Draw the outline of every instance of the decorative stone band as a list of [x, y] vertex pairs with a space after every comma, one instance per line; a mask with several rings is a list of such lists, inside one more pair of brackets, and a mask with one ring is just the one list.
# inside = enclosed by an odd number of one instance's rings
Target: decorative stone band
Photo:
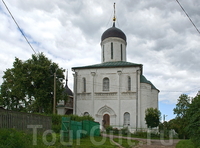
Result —
[[120, 94], [125, 95], [135, 95], [136, 93], [137, 92], [133, 92], [127, 91], [129, 92], [123, 92]]
[[117, 95], [117, 92], [96, 92], [95, 95], [100, 96], [112, 96]]

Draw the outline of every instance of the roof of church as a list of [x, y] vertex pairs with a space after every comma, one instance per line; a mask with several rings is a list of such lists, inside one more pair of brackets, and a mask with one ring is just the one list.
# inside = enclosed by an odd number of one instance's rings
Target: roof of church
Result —
[[108, 68], [123, 67], [140, 67], [144, 66], [142, 64], [138, 64], [129, 62], [121, 61], [116, 61], [114, 62], [106, 62], [98, 64], [86, 66], [78, 67], [72, 67], [72, 69], [78, 69], [93, 68]]
[[140, 77], [140, 83], [145, 83], [150, 84], [152, 89], [156, 89], [159, 90], [150, 82], [152, 81], [147, 80], [144, 75], [141, 74]]
[[119, 29], [115, 27], [115, 22], [114, 22], [112, 27], [108, 29], [103, 33], [101, 37], [101, 41], [102, 41], [107, 38], [112, 37], [117, 37], [122, 39], [126, 41], [126, 36], [123, 31], [122, 31]]

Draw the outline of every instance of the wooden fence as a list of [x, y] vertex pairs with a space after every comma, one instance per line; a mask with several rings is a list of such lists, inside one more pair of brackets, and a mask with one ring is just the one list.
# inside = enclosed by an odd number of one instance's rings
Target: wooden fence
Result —
[[43, 132], [46, 130], [51, 130], [52, 125], [52, 121], [51, 117], [41, 115], [26, 113], [13, 111], [2, 109], [4, 108], [0, 108], [0, 128], [13, 128], [24, 131], [33, 131], [33, 127], [36, 126], [38, 132]]

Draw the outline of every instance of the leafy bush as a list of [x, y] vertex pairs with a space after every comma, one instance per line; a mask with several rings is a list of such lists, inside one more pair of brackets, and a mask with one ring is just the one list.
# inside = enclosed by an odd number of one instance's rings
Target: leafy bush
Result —
[[178, 142], [176, 146], [176, 148], [195, 148], [194, 143], [190, 140], [182, 140]]
[[76, 121], [81, 121], [85, 120], [94, 121], [94, 118], [88, 115], [89, 116], [81, 116], [70, 114], [72, 115], [66, 115], [63, 117], [70, 117], [71, 120]]
[[137, 131], [133, 134], [131, 135], [134, 137], [147, 138], [147, 132]]
[[200, 95], [196, 96], [198, 97], [193, 98], [191, 104], [189, 105], [189, 109], [187, 111], [186, 116], [187, 114], [187, 119], [189, 122], [186, 128], [187, 133], [188, 133], [191, 140], [195, 145], [196, 147], [200, 147], [200, 120], [199, 121], [200, 117]]
[[113, 134], [115, 134], [115, 135], [119, 134], [120, 130], [116, 128], [113, 128]]
[[18, 131], [14, 129], [0, 129], [0, 147], [3, 148], [27, 148], [27, 145], [31, 144], [31, 137], [26, 135], [25, 133]]
[[113, 131], [113, 127], [111, 126], [107, 126], [106, 128], [106, 132], [109, 133]]
[[142, 131], [138, 131], [133, 134], [130, 135], [133, 137], [144, 138], [148, 138], [148, 134], [151, 138], [156, 138], [154, 139], [160, 138], [160, 134], [151, 132], [151, 133], [146, 132]]
[[130, 133], [128, 129], [128, 127], [124, 127], [126, 128], [121, 129], [122, 135], [128, 135]]

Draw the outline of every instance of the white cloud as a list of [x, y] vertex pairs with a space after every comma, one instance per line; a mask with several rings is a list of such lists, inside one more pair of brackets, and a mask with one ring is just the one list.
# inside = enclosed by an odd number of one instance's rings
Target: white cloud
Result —
[[[117, 27], [124, 31], [127, 37], [127, 58], [129, 62], [140, 63], [144, 65], [144, 74], [157, 88], [161, 90], [160, 95], [160, 99], [169, 103], [175, 103], [181, 93], [187, 93], [193, 97], [200, 88], [199, 70], [200, 64], [199, 52], [200, 46], [200, 36], [179, 6], [175, 1], [162, 1], [156, 0], [152, 1], [142, 0], [129, 0], [123, 1], [116, 0], [116, 5]], [[82, 1], [78, 0], [62, 0], [58, 1], [54, 0], [50, 1], [46, 0], [35, 1], [11, 0], [4, 0], [20, 26], [37, 52], [42, 52], [62, 67], [69, 70], [69, 85], [73, 90], [73, 79], [71, 67], [100, 63], [100, 41], [102, 33], [108, 28], [112, 26], [113, 6], [114, 1], [103, 0], [99, 1], [86, 0]], [[2, 2], [0, 4], [0, 50], [1, 48], [0, 61], [1, 64], [0, 71], [1, 78], [6, 68], [11, 68], [15, 57], [26, 60], [34, 53], [26, 42], [13, 21]], [[199, 29], [200, 29], [200, 1], [190, 0], [192, 1], [181, 1], [183, 6]], [[2, 83], [3, 79], [0, 79], [0, 83]]]

